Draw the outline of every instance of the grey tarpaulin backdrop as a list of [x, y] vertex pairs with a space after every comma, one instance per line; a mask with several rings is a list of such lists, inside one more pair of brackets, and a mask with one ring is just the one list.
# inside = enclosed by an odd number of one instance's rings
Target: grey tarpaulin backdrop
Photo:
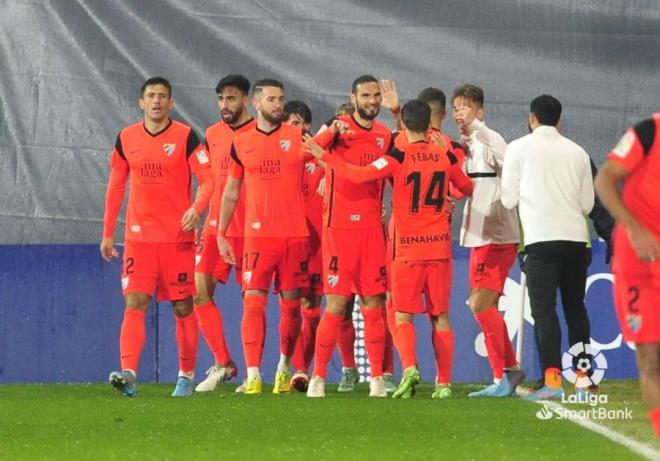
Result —
[[[352, 80], [362, 72], [395, 79], [404, 98], [410, 98], [420, 89], [431, 84], [449, 91], [460, 83], [471, 82], [486, 88], [488, 123], [509, 139], [525, 134], [527, 106], [532, 97], [542, 93], [551, 93], [563, 101], [565, 133], [585, 147], [598, 163], [628, 125], [660, 108], [660, 1], [634, 1], [407, 1], [387, 0], [367, 2], [303, 0], [253, 1], [168, 0], [164, 1], [0, 0], [0, 243], [94, 243], [99, 239], [109, 151], [120, 127], [141, 117], [135, 106], [139, 87], [145, 77], [160, 74], [172, 80], [178, 110], [175, 116], [185, 120], [201, 131], [218, 117], [212, 89], [221, 75], [240, 71], [252, 79], [271, 75], [286, 83], [288, 98], [301, 98], [311, 103], [317, 127], [348, 94]], [[452, 121], [446, 129], [455, 134]]]

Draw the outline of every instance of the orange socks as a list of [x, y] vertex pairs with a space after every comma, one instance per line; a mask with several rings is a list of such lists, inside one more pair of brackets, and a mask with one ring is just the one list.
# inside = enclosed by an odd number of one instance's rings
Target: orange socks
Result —
[[228, 364], [231, 360], [224, 335], [223, 326], [223, 321], [222, 316], [214, 301], [211, 301], [203, 305], [196, 305], [194, 310], [196, 315], [199, 327], [213, 355], [216, 364], [224, 365]]
[[396, 343], [402, 365], [402, 369], [405, 370], [411, 367], [417, 366], [416, 353], [415, 355], [416, 339], [416, 334], [414, 325], [409, 322], [405, 322], [398, 325], [396, 331]]
[[[314, 355], [314, 350], [316, 338], [316, 334], [320, 319], [320, 306], [302, 310], [303, 322], [300, 335], [298, 341], [297, 340], [300, 363], [293, 362], [297, 370], [303, 370], [307, 371]], [[297, 356], [294, 352], [294, 358]], [[297, 368], [299, 364], [301, 368]]]
[[365, 338], [365, 343], [371, 369], [371, 377], [378, 377], [383, 375], [383, 366], [385, 351], [385, 326], [381, 312], [381, 307], [376, 308], [365, 308], [361, 309], [365, 324], [364, 332]]
[[145, 330], [145, 313], [135, 309], [130, 309], [126, 308], [124, 312], [124, 316], [120, 334], [120, 362], [122, 370], [131, 370], [136, 374], [141, 353], [144, 346], [146, 333]]
[[554, 389], [558, 389], [562, 387], [561, 370], [557, 368], [549, 368], [545, 370], [545, 385], [549, 387]]
[[385, 346], [384, 355], [383, 372], [389, 374], [393, 374], [394, 366], [394, 358], [393, 335], [393, 331], [390, 326], [390, 322], [389, 317], [393, 317], [394, 313], [390, 314], [387, 308], [382, 308], [381, 313], [383, 317], [383, 321], [385, 326]]
[[[485, 342], [488, 354], [488, 358], [492, 368], [495, 379], [501, 379], [503, 375], [503, 371], [505, 366], [505, 342], [503, 336], [506, 327], [503, 320], [496, 307], [492, 306], [479, 313], [475, 314], [475, 318], [484, 332]], [[506, 340], [510, 343], [507, 336]]]
[[454, 335], [452, 330], [439, 331], [434, 329], [432, 331], [432, 342], [434, 350], [436, 362], [437, 380], [437, 384], [449, 384], [451, 381], [451, 373], [453, 361], [454, 343]]
[[341, 323], [338, 341], [338, 346], [341, 360], [343, 368], [355, 368], [354, 345], [356, 337], [356, 333], [353, 322], [352, 317], [343, 318]]
[[280, 321], [279, 325], [280, 345], [280, 353], [284, 356], [289, 358], [293, 355], [296, 343], [301, 331], [301, 304], [300, 299], [292, 300], [288, 300], [280, 299]]
[[195, 315], [192, 313], [185, 317], [175, 317], [176, 329], [176, 336], [179, 352], [179, 371], [188, 374], [192, 374], [195, 370], [197, 349], [198, 345], [198, 325]]
[[244, 300], [244, 311], [241, 326], [241, 332], [245, 359], [246, 367], [259, 367], [263, 351], [266, 329], [265, 312], [267, 301], [266, 296], [245, 295]]
[[320, 320], [317, 331], [316, 343], [315, 347], [314, 368], [313, 375], [319, 376], [325, 380], [326, 374], [327, 366], [332, 357], [340, 331], [341, 324], [343, 320], [343, 315], [337, 315], [330, 312], [326, 309]]

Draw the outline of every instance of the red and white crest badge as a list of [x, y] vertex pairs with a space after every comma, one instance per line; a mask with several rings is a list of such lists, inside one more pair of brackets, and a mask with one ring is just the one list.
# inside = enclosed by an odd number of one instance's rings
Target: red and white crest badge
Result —
[[167, 156], [171, 156], [176, 148], [176, 144], [164, 144], [163, 147], [163, 149], [165, 153]]
[[385, 142], [384, 138], [380, 137], [378, 137], [377, 139], [376, 137], [376, 142], [379, 148], [382, 149], [384, 148], [384, 144]]
[[279, 143], [283, 151], [287, 152], [290, 149], [291, 145], [291, 141], [289, 140], [280, 140]]

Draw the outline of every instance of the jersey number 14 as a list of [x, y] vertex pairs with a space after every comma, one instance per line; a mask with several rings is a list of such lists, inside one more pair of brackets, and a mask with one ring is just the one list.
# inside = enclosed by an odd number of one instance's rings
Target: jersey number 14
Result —
[[411, 214], [419, 214], [420, 204], [427, 207], [434, 207], [436, 213], [440, 213], [444, 202], [444, 196], [445, 172], [434, 171], [431, 180], [425, 193], [423, 203], [421, 203], [421, 192], [422, 174], [418, 170], [409, 174], [406, 179], [406, 185], [412, 185], [412, 190], [410, 204], [410, 210]]

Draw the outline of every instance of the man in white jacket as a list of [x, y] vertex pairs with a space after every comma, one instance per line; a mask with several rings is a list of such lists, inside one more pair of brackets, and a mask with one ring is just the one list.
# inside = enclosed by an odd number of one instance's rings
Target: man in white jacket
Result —
[[[587, 268], [591, 259], [591, 249], [587, 244], [590, 240], [586, 219], [594, 204], [594, 194], [589, 156], [582, 147], [561, 135], [557, 129], [561, 113], [561, 103], [551, 95], [541, 95], [531, 102], [529, 120], [531, 133], [510, 143], [506, 151], [502, 176], [502, 205], [513, 210], [517, 205], [524, 236], [525, 250], [525, 268], [538, 351], [545, 376], [545, 385], [527, 398], [535, 400], [560, 398], [563, 393], [561, 382], [562, 358], [561, 353], [561, 331], [555, 307], [557, 288], [561, 293], [563, 309], [568, 328], [570, 346], [579, 344], [580, 353], [589, 359], [590, 328], [590, 324], [584, 302]], [[582, 381], [578, 379], [576, 385], [582, 392], [587, 386], [579, 386]]]
[[467, 151], [463, 169], [474, 182], [474, 192], [465, 204], [460, 239], [460, 245], [471, 248], [469, 276], [471, 289], [468, 304], [483, 331], [490, 364], [493, 370], [494, 383], [482, 390], [471, 393], [469, 397], [505, 397], [511, 395], [524, 376], [518, 365], [505, 323], [498, 310], [498, 304], [508, 273], [516, 258], [519, 239], [519, 226], [515, 210], [506, 210], [500, 201], [501, 183], [501, 171], [507, 145], [503, 138], [484, 123], [484, 93], [482, 89], [473, 85], [467, 84], [455, 89], [452, 97], [453, 115], [461, 134], [461, 141]]

